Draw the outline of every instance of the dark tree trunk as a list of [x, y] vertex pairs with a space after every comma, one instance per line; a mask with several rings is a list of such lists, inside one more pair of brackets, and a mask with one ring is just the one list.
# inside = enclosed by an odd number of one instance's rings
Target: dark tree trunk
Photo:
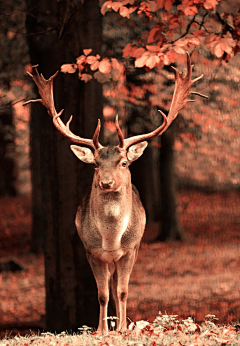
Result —
[[[159, 219], [159, 186], [158, 182], [159, 178], [157, 170], [158, 170], [158, 149], [149, 143], [149, 144], [145, 151], [143, 156], [142, 156], [130, 166], [132, 177], [132, 183], [137, 187], [144, 207], [146, 212], [147, 222], [155, 221]], [[148, 95], [146, 92], [145, 99], [145, 106], [132, 103], [126, 103], [128, 119], [126, 124], [128, 129], [129, 136], [136, 135], [149, 132], [153, 130], [150, 117], [151, 107], [148, 101]], [[127, 74], [127, 83], [140, 87], [145, 87], [143, 86], [150, 82], [144, 79], [146, 72], [144, 69], [139, 69]]]
[[16, 172], [15, 155], [16, 157], [15, 149], [14, 136], [13, 113], [13, 109], [10, 103], [2, 106], [2, 109], [0, 109], [0, 195], [7, 195], [16, 196]]
[[[46, 224], [44, 208], [43, 204], [42, 183], [42, 169], [44, 170], [41, 160], [41, 151], [42, 133], [41, 129], [42, 119], [42, 113], [46, 113], [41, 106], [37, 104], [31, 109], [30, 128], [30, 146], [31, 168], [31, 174], [32, 196], [32, 230], [31, 234], [32, 238], [31, 243], [31, 251], [35, 253], [39, 253], [43, 251], [44, 247]], [[45, 121], [48, 120], [44, 116]]]
[[172, 128], [170, 128], [161, 136], [161, 144], [162, 144], [160, 152], [160, 185], [161, 207], [161, 224], [160, 233], [157, 239], [161, 241], [180, 240], [184, 240], [185, 238], [179, 222], [177, 207], [176, 193], [175, 174], [175, 169], [174, 148], [173, 150], [174, 142], [174, 132]]
[[158, 189], [159, 191], [158, 176], [158, 166], [156, 154], [157, 148], [155, 148], [149, 144], [144, 153], [141, 157], [130, 166], [132, 177], [132, 182], [137, 188], [141, 198], [141, 200], [145, 209], [148, 223], [154, 221], [159, 220], [160, 215], [159, 206], [159, 196]]
[[[44, 244], [45, 260], [46, 300], [46, 329], [52, 331], [75, 330], [83, 324], [96, 327], [98, 319], [98, 306], [96, 286], [91, 270], [87, 262], [85, 252], [76, 231], [74, 222], [77, 206], [87, 188], [92, 182], [92, 172], [90, 167], [79, 162], [72, 154], [65, 138], [57, 132], [45, 110], [40, 104], [35, 104], [32, 108], [31, 133], [33, 197], [33, 228], [33, 239]], [[100, 52], [102, 35], [101, 18], [98, 0], [87, 0], [80, 9], [73, 6], [73, 2], [65, 0], [60, 2], [49, 1], [27, 0], [29, 14], [26, 20], [29, 48], [32, 64], [39, 63], [39, 70], [47, 79], [60, 68], [61, 64], [74, 62], [84, 48], [93, 48], [95, 53]], [[76, 75], [65, 75], [59, 74], [54, 81], [55, 104], [57, 110], [65, 109], [62, 118], [65, 123], [73, 113], [74, 117], [71, 127], [73, 132], [88, 138], [92, 137], [97, 123], [97, 119], [102, 113], [102, 87], [96, 82], [92, 81], [86, 85], [80, 82]], [[32, 248], [37, 248], [36, 243]]]

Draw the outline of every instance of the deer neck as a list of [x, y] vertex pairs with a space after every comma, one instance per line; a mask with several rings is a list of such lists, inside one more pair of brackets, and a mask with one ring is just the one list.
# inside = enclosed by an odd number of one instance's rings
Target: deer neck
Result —
[[118, 250], [121, 246], [121, 240], [122, 236], [129, 226], [131, 218], [132, 204], [132, 186], [130, 181], [129, 184], [123, 186], [119, 191], [115, 192], [103, 192], [100, 188], [93, 185], [91, 193], [90, 212], [94, 221], [95, 225], [102, 237], [102, 248], [107, 251], [111, 251]]

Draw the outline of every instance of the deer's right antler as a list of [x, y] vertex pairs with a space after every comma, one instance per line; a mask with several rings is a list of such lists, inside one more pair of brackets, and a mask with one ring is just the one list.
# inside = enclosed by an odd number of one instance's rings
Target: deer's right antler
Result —
[[37, 66], [36, 64], [33, 68], [32, 74], [28, 72], [28, 73], [35, 83], [38, 89], [41, 99], [31, 100], [25, 102], [24, 105], [35, 102], [40, 102], [47, 109], [48, 113], [53, 119], [53, 123], [58, 130], [60, 132], [69, 140], [73, 143], [80, 145], [84, 145], [90, 147], [95, 150], [102, 147], [98, 140], [99, 136], [100, 128], [100, 120], [98, 120], [98, 124], [92, 139], [86, 139], [76, 135], [72, 133], [69, 127], [72, 119], [72, 115], [66, 124], [66, 126], [63, 122], [60, 117], [64, 110], [61, 110], [58, 114], [55, 108], [54, 102], [53, 91], [53, 79], [58, 75], [58, 71], [52, 76], [47, 80], [43, 76], [38, 73]]

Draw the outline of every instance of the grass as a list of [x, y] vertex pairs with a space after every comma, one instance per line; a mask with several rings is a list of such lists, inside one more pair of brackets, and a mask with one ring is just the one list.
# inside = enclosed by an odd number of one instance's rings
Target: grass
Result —
[[87, 326], [83, 326], [81, 333], [71, 335], [64, 332], [57, 334], [48, 333], [34, 334], [23, 336], [16, 336], [13, 338], [6, 337], [0, 341], [0, 346], [38, 346], [42, 345], [53, 346], [83, 346], [90, 345], [94, 346], [133, 345], [145, 346], [149, 345], [156, 346], [183, 346], [228, 345], [240, 345], [240, 325], [232, 326], [231, 325], [225, 326], [217, 325], [213, 322], [216, 319], [214, 315], [207, 315], [205, 322], [200, 325], [196, 323], [190, 318], [179, 321], [177, 315], [165, 315], [160, 312], [153, 322], [139, 321], [135, 324], [131, 323], [128, 330], [123, 333], [119, 333], [113, 330], [103, 336], [96, 332], [91, 332]]

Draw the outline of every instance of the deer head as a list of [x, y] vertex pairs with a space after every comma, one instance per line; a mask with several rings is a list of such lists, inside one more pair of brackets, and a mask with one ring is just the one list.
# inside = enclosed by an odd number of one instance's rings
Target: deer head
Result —
[[[95, 169], [94, 181], [95, 187], [99, 187], [104, 192], [116, 192], [120, 191], [122, 186], [124, 186], [130, 182], [130, 172], [128, 168], [131, 163], [139, 158], [143, 153], [148, 144], [146, 141], [134, 144], [128, 148], [124, 148], [120, 143], [122, 143], [123, 139], [122, 133], [119, 127], [118, 121], [118, 117], [116, 117], [116, 127], [119, 138], [119, 146], [110, 146], [104, 147], [100, 145], [98, 141], [94, 144], [94, 150], [83, 146], [75, 145], [70, 146], [74, 154], [83, 162], [93, 164]], [[100, 121], [97, 130], [98, 132], [100, 128]]]

